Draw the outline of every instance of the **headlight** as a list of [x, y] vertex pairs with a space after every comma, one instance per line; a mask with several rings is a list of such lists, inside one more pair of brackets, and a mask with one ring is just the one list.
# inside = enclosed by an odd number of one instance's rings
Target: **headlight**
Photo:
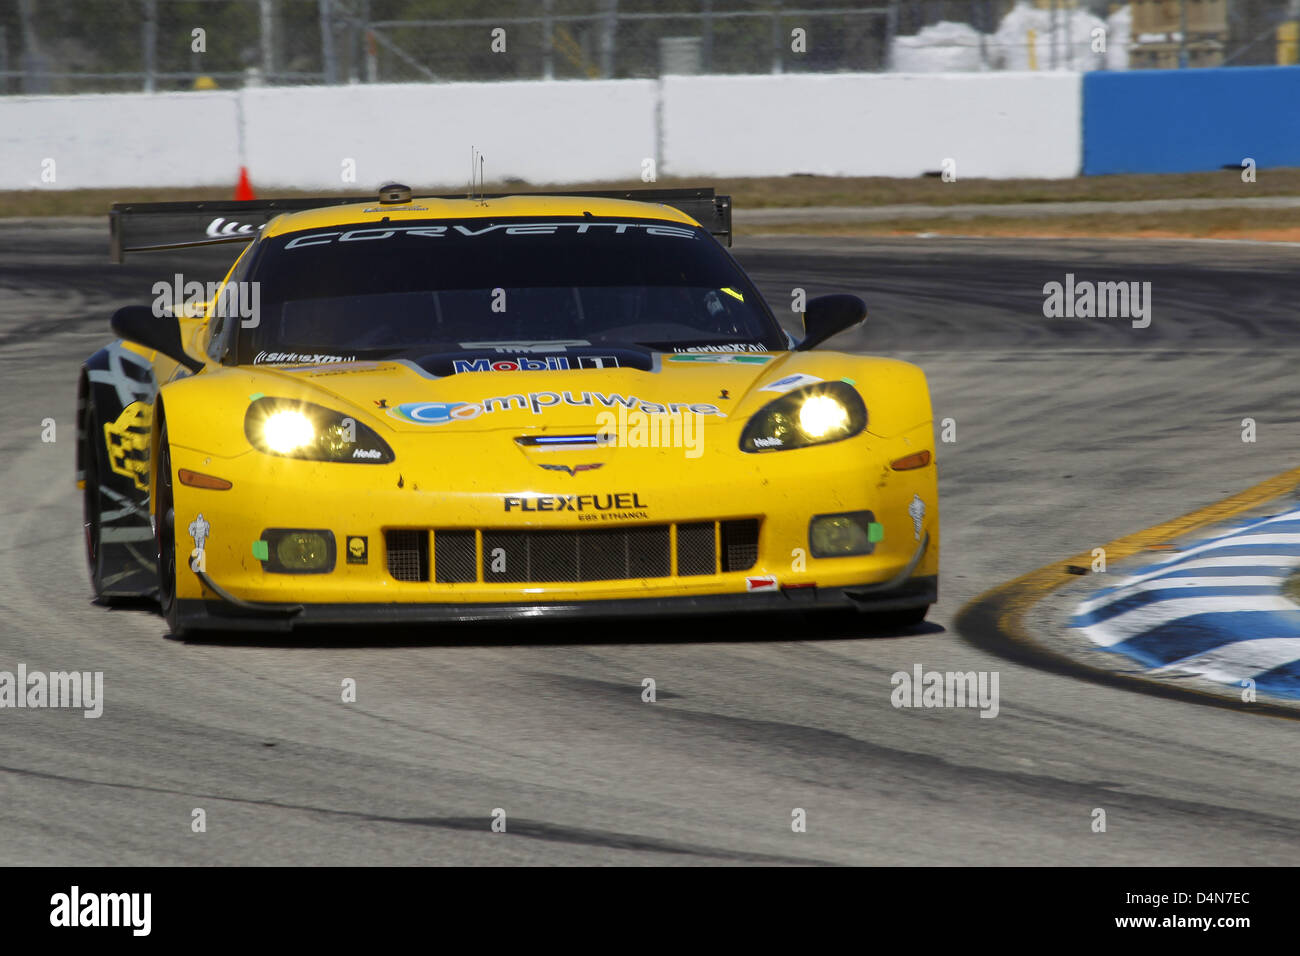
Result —
[[867, 411], [861, 398], [853, 387], [844, 382], [822, 382], [795, 390], [768, 404], [750, 419], [741, 437], [740, 448], [747, 452], [778, 451], [837, 441], [854, 436], [866, 427]]
[[362, 463], [387, 463], [395, 460], [392, 450], [374, 430], [350, 417], [322, 406], [279, 398], [262, 397], [250, 404], [245, 419], [245, 432], [250, 444], [264, 453], [285, 457], [322, 461], [346, 461]]

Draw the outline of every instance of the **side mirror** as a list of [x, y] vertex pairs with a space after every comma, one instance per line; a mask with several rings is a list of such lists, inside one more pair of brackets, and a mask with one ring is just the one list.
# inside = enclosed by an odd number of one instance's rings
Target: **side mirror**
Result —
[[112, 330], [119, 336], [128, 341], [160, 352], [195, 372], [203, 368], [203, 363], [189, 356], [182, 347], [179, 322], [174, 315], [156, 316], [150, 306], [125, 306], [114, 313], [110, 322]]
[[803, 319], [805, 336], [795, 347], [796, 351], [808, 350], [820, 344], [834, 335], [861, 323], [867, 317], [867, 306], [861, 298], [848, 294], [833, 294], [814, 298], [807, 303]]

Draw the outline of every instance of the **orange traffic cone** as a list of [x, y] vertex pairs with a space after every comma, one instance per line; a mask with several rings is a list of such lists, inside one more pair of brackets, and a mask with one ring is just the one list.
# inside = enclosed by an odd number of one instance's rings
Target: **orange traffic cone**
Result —
[[234, 199], [238, 201], [245, 201], [257, 199], [251, 185], [246, 167], [241, 166], [239, 178], [235, 190]]

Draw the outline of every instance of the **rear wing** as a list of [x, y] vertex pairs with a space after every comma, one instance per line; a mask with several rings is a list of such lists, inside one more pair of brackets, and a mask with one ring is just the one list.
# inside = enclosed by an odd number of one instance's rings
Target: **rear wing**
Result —
[[[247, 243], [256, 238], [261, 228], [274, 217], [284, 213], [339, 205], [377, 202], [374, 196], [251, 200], [144, 203], [114, 203], [109, 214], [111, 255], [114, 263], [123, 263], [126, 253], [180, 249], [226, 243]], [[672, 206], [691, 217], [728, 247], [732, 244], [731, 196], [717, 196], [712, 188], [683, 188], [476, 194], [472, 198], [493, 199], [511, 196], [555, 196], [623, 199]], [[412, 201], [423, 199], [465, 199], [467, 194], [412, 196]]]

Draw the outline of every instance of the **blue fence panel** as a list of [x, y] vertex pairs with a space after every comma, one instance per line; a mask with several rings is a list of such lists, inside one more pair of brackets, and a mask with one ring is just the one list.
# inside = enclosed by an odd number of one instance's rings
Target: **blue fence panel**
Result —
[[1152, 173], [1211, 171], [1252, 158], [1259, 167], [1300, 167], [1300, 67], [1246, 67], [1087, 73], [1083, 80], [1083, 174]]

